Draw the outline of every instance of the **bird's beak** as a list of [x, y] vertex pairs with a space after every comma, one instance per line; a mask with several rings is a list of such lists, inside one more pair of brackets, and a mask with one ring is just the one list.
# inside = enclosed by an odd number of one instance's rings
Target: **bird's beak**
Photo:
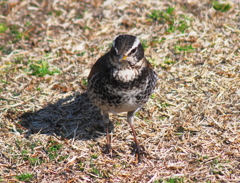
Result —
[[126, 55], [124, 55], [120, 58], [120, 62], [126, 61], [126, 60], [128, 56]]
[[127, 58], [127, 56], [125, 54], [122, 59], [122, 60], [126, 60]]

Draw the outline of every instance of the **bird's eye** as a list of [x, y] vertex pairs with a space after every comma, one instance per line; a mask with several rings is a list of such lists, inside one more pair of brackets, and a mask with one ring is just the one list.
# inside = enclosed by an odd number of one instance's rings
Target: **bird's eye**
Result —
[[130, 53], [130, 55], [136, 52], [137, 49], [135, 47]]

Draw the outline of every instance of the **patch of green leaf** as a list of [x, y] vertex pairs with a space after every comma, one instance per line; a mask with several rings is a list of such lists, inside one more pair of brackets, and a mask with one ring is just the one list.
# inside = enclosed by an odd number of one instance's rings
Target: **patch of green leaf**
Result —
[[164, 102], [159, 104], [162, 108], [165, 108], [172, 105], [166, 102]]
[[86, 88], [88, 84], [88, 80], [84, 78], [82, 78], [81, 81], [81, 85], [85, 86]]
[[29, 74], [34, 75], [38, 77], [44, 77], [46, 75], [52, 75], [56, 73], [60, 73], [60, 71], [56, 69], [50, 69], [50, 67], [47, 61], [43, 60], [41, 60], [36, 63], [30, 64], [30, 69], [31, 73]]
[[[90, 172], [95, 175], [101, 178], [103, 178], [104, 177], [102, 173], [95, 165], [91, 165], [92, 167], [91, 166], [91, 171]], [[97, 178], [95, 177], [93, 176], [93, 178]]]
[[140, 117], [140, 116], [139, 112], [136, 112], [135, 115], [136, 117]]
[[181, 32], [184, 33], [186, 29], [188, 29], [190, 27], [186, 21], [182, 20], [181, 22], [180, 20], [178, 27], [177, 25], [177, 29]]
[[184, 183], [184, 178], [170, 178], [168, 179], [167, 179], [166, 183]]
[[53, 145], [48, 148], [48, 152], [55, 152], [59, 150], [60, 150], [60, 149], [62, 146], [62, 144], [57, 144]]
[[223, 169], [223, 167], [219, 159], [217, 157], [215, 160], [214, 158], [211, 162], [211, 168], [210, 172], [211, 174], [215, 174], [224, 175], [222, 171]]
[[70, 156], [68, 155], [63, 155], [65, 156], [60, 156], [58, 160], [61, 161], [67, 160], [66, 159]]
[[8, 26], [4, 23], [0, 23], [0, 33], [4, 33], [8, 28]]
[[81, 14], [77, 14], [76, 17], [76, 19], [83, 19], [83, 15]]
[[41, 164], [41, 162], [38, 157], [29, 157], [29, 163], [34, 166]]
[[147, 16], [151, 19], [149, 20], [155, 21], [162, 24], [168, 24], [168, 28], [166, 31], [166, 32], [171, 33], [176, 31], [177, 30], [183, 33], [186, 32], [184, 31], [190, 27], [189, 22], [190, 20], [191, 19], [184, 15], [180, 15], [176, 16], [174, 12], [175, 8], [170, 6], [169, 5], [167, 9], [163, 11], [159, 10], [154, 10]]
[[169, 29], [168, 27], [167, 32], [171, 33], [176, 31], [177, 30], [178, 30], [182, 33], [184, 33], [186, 29], [187, 29], [191, 26], [188, 26], [188, 23], [184, 20], [179, 21], [178, 23], [176, 22], [171, 23], [173, 24], [169, 24]]
[[184, 178], [174, 177], [176, 178], [169, 178], [165, 180], [164, 179], [164, 183], [184, 183]]
[[60, 16], [62, 13], [62, 11], [60, 10], [55, 10], [54, 13], [56, 16]]
[[219, 164], [219, 160], [217, 159], [213, 159], [215, 160], [212, 160], [211, 164], [214, 165]]
[[157, 36], [155, 37], [153, 37], [149, 44], [150, 44], [151, 47], [154, 47], [158, 49], [159, 48], [159, 44], [163, 43], [166, 39], [167, 38], [161, 37], [161, 38]]
[[161, 23], [166, 23], [164, 22], [168, 21], [172, 22], [173, 21], [173, 17], [175, 8], [174, 8], [170, 6], [168, 6], [168, 7], [165, 11], [157, 10], [153, 10], [149, 15], [148, 13], [148, 17], [154, 21], [157, 21]]
[[177, 45], [173, 48], [175, 48], [175, 52], [177, 53], [184, 52], [192, 52], [196, 49], [191, 46], [193, 45]]
[[19, 181], [23, 181], [28, 182], [32, 181], [34, 178], [34, 174], [26, 173], [25, 173], [15, 176]]
[[51, 160], [52, 160], [57, 158], [59, 154], [58, 152], [61, 148], [63, 145], [58, 143], [59, 142], [53, 141], [55, 140], [50, 140], [48, 146], [47, 150], [46, 150], [50, 159]]
[[141, 43], [143, 47], [145, 51], [149, 46], [147, 43], [147, 40], [143, 40], [142, 38]]
[[156, 21], [162, 24], [168, 23], [169, 24], [173, 24], [174, 22], [174, 8], [173, 8], [169, 6], [165, 11], [158, 10], [154, 10], [149, 14], [148, 15], [148, 16], [151, 20]]
[[88, 26], [84, 26], [83, 29], [84, 30], [94, 30]]
[[31, 24], [32, 23], [28, 21], [25, 23], [26, 26], [30, 26]]
[[22, 155], [23, 160], [28, 160], [28, 153], [30, 153], [26, 150], [22, 150], [21, 153], [21, 157]]
[[10, 83], [6, 81], [1, 79], [0, 82], [6, 84], [10, 84]]
[[217, 1], [214, 1], [213, 4], [213, 8], [217, 11], [219, 11], [223, 13], [229, 11], [231, 9], [231, 5], [228, 3], [227, 2], [221, 3]]
[[18, 56], [14, 58], [14, 64], [24, 64], [24, 61], [25, 57], [23, 56]]
[[224, 175], [222, 172], [223, 171], [215, 170], [211, 170], [212, 175], [213, 174]]
[[98, 154], [94, 154], [90, 156], [92, 157], [90, 158], [97, 159], [99, 155]]
[[56, 152], [50, 152], [49, 154], [48, 152], [49, 159], [52, 160], [53, 160], [57, 158], [59, 154]]
[[39, 87], [38, 86], [36, 90], [39, 91], [44, 91]]
[[2, 54], [6, 54], [7, 55], [11, 53], [12, 52], [12, 48], [4, 46], [0, 46], [0, 52], [1, 50]]
[[89, 144], [89, 147], [93, 147], [95, 145], [93, 144]]
[[40, 143], [42, 142], [28, 142], [27, 145], [32, 151], [33, 152], [35, 147], [42, 144]]
[[85, 164], [81, 162], [79, 164], [78, 162], [79, 169], [80, 171], [84, 171], [85, 168]]
[[168, 116], [164, 115], [160, 116], [159, 115], [158, 119], [163, 120], [169, 118]]
[[83, 51], [85, 52], [77, 53], [77, 56], [82, 56], [87, 52]]
[[155, 93], [154, 95], [153, 93], [150, 97], [151, 99], [155, 99], [156, 97]]
[[164, 61], [164, 64], [169, 65], [176, 63], [175, 61], [168, 57], [166, 57]]
[[9, 27], [10, 29], [11, 34], [14, 36], [11, 42], [11, 43], [15, 43], [19, 41], [21, 38], [22, 40], [23, 34], [23, 33], [19, 31], [19, 27], [15, 25], [13, 25]]

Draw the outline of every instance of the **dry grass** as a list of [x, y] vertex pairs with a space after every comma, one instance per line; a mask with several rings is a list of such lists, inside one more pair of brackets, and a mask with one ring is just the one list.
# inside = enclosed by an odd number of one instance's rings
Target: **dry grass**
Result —
[[[229, 1], [231, 8], [225, 12], [218, 11], [213, 8], [213, 2], [209, 0], [198, 1], [184, 0], [158, 1], [114, 1], [110, 0], [80, 1], [37, 1], [0, 1], [0, 62], [0, 166], [0, 181], [7, 182], [123, 182], [240, 182], [240, 38], [240, 3], [236, 0]], [[111, 117], [112, 121], [111, 135], [114, 152], [113, 159], [104, 153], [106, 141], [99, 110], [91, 104], [86, 94], [86, 78], [94, 61], [107, 51], [112, 40], [116, 35], [125, 33], [139, 36], [144, 44], [147, 58], [151, 61], [160, 77], [156, 91], [144, 108], [137, 113], [135, 126], [141, 146], [144, 150], [143, 164], [136, 165], [133, 150], [133, 137], [124, 114]]]

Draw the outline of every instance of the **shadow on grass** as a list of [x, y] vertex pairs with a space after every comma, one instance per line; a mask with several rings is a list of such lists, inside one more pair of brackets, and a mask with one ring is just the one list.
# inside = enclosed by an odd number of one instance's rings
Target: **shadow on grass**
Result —
[[[88, 97], [87, 93], [79, 94], [76, 93], [74, 96], [70, 96], [64, 99], [61, 99], [55, 103], [47, 106], [35, 112], [29, 112], [25, 113], [20, 116], [20, 123], [23, 127], [27, 128], [29, 132], [28, 134], [38, 133], [45, 134], [54, 134], [62, 136], [64, 138], [74, 138], [82, 140], [86, 140], [98, 138], [100, 136], [105, 135], [101, 112], [97, 107], [92, 104]], [[111, 132], [114, 126], [110, 125]]]

